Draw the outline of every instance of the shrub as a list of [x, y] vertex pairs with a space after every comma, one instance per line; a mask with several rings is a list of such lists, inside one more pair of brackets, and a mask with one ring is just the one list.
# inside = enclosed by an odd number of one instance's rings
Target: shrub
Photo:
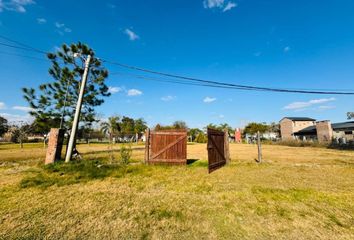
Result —
[[127, 147], [123, 144], [120, 149], [120, 160], [121, 164], [125, 165], [129, 164], [131, 158], [132, 152], [132, 150], [130, 145]]

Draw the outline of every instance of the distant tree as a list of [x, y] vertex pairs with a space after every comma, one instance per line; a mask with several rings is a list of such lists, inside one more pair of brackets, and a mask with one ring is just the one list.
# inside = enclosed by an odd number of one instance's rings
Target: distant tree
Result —
[[225, 123], [217, 125], [215, 124], [209, 123], [211, 124], [208, 124], [205, 128], [205, 130], [209, 128], [212, 129], [218, 130], [221, 131], [225, 131], [226, 128], [229, 134], [230, 134], [234, 132], [234, 130], [229, 124]]
[[141, 133], [145, 131], [148, 127], [145, 120], [142, 118], [138, 118], [140, 119], [136, 119], [134, 125], [134, 132], [137, 133]]
[[123, 134], [131, 134], [135, 132], [135, 123], [134, 119], [129, 117], [123, 116], [121, 120], [120, 126], [121, 128], [120, 132]]
[[36, 125], [26, 123], [26, 122], [21, 121], [11, 127], [10, 129], [11, 135], [11, 142], [18, 143], [20, 144], [20, 147], [22, 150], [24, 141], [25, 141], [30, 133], [33, 132], [34, 126]]
[[218, 130], [218, 126], [214, 124], [211, 123], [209, 124], [203, 129], [207, 130], [208, 128]]
[[114, 134], [115, 134], [121, 131], [120, 121], [119, 123], [120, 118], [117, 116], [113, 116], [109, 118], [108, 117], [108, 121], [102, 123], [101, 126], [101, 131], [105, 134], [109, 136], [109, 140], [111, 144]]
[[188, 133], [188, 137], [189, 136], [191, 141], [194, 142], [199, 134], [204, 132], [198, 128], [191, 128], [193, 129], [189, 129]]
[[200, 132], [196, 137], [195, 142], [200, 143], [206, 143], [207, 141], [207, 137], [205, 133], [204, 132]]
[[278, 123], [272, 122], [269, 126], [268, 132], [269, 131], [275, 133], [279, 136], [280, 136], [280, 124]]
[[224, 131], [225, 129], [227, 130], [229, 134], [234, 133], [235, 129], [234, 129], [228, 124], [226, 123], [222, 123], [224, 124], [220, 124], [217, 128], [219, 129], [217, 130]]
[[173, 126], [174, 129], [188, 129], [188, 127], [186, 123], [187, 122], [181, 121], [175, 121], [172, 126]]
[[171, 125], [165, 125], [157, 124], [154, 128], [155, 131], [161, 130], [178, 129], [186, 129], [187, 131], [188, 127], [187, 124], [183, 121], [176, 121]]
[[35, 118], [32, 124], [34, 134], [35, 133], [42, 134], [44, 135], [50, 132], [50, 128], [54, 127], [58, 127], [60, 124], [61, 119], [59, 118], [42, 118], [38, 117], [36, 118]]
[[269, 126], [263, 123], [259, 123], [251, 122], [253, 123], [249, 123], [244, 129], [244, 134], [249, 134], [253, 135], [257, 133], [259, 131], [260, 133], [264, 133], [268, 131], [269, 130]]
[[0, 137], [4, 135], [3, 134], [7, 132], [9, 128], [7, 119], [3, 117], [0, 116]]
[[348, 120], [353, 119], [354, 119], [354, 112], [348, 112], [347, 115]]
[[[24, 97], [28, 102], [30, 106], [33, 110], [29, 112], [36, 120], [38, 127], [43, 131], [47, 132], [50, 127], [59, 127], [61, 117], [62, 117], [64, 105], [65, 106], [64, 125], [68, 128], [73, 119], [79, 92], [82, 75], [84, 71], [84, 63], [85, 59], [80, 56], [92, 55], [87, 83], [83, 100], [83, 105], [81, 113], [81, 122], [91, 123], [95, 121], [95, 112], [94, 108], [100, 105], [104, 102], [103, 98], [110, 95], [108, 88], [105, 83], [105, 80], [108, 76], [108, 71], [102, 67], [102, 63], [100, 59], [96, 58], [93, 50], [86, 45], [79, 42], [69, 46], [65, 44], [55, 53], [48, 53], [47, 56], [52, 63], [49, 72], [54, 81], [39, 85], [39, 92], [32, 88], [23, 88]], [[75, 57], [78, 53], [80, 57]]]

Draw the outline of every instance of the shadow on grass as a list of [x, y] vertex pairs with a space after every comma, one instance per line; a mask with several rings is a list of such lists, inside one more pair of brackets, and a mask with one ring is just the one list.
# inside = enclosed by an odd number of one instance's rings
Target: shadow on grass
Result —
[[196, 159], [187, 159], [187, 163], [188, 167], [208, 167], [208, 162], [204, 160]]
[[134, 174], [144, 175], [150, 171], [145, 165], [135, 165], [108, 164], [99, 160], [83, 160], [81, 161], [74, 161], [70, 163], [59, 162], [51, 165], [41, 166], [39, 172], [30, 175], [23, 178], [20, 183], [20, 187], [24, 188], [33, 187], [38, 187], [45, 188], [54, 185], [61, 186], [87, 182], [92, 180], [103, 179], [109, 177], [120, 178], [129, 175], [136, 175]]

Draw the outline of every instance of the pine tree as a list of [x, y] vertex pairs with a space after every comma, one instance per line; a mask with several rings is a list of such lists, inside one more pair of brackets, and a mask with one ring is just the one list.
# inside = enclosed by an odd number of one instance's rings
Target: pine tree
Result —
[[79, 42], [69, 46], [65, 44], [54, 53], [48, 53], [47, 56], [53, 65], [49, 69], [49, 74], [54, 80], [48, 83], [40, 84], [38, 93], [34, 88], [23, 88], [24, 97], [28, 102], [33, 111], [29, 112], [36, 120], [37, 124], [47, 127], [59, 127], [64, 108], [65, 108], [64, 117], [64, 127], [69, 127], [73, 119], [81, 81], [81, 78], [84, 71], [84, 58], [75, 56], [87, 56], [89, 53], [92, 57], [90, 64], [88, 79], [85, 91], [81, 113], [81, 122], [90, 124], [95, 121], [95, 112], [94, 108], [102, 104], [104, 101], [102, 97], [110, 96], [109, 90], [104, 81], [108, 76], [108, 71], [102, 65], [102, 61], [95, 57], [94, 51], [86, 45]]

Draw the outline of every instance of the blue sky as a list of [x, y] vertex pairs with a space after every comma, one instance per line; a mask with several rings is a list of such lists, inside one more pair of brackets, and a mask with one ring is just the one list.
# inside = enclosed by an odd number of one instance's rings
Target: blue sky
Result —
[[[100, 57], [155, 70], [211, 80], [270, 87], [320, 89], [354, 89], [354, 1], [348, 0], [335, 1], [231, 0], [175, 0], [83, 1], [0, 0], [0, 30], [1, 34], [47, 51], [53, 51], [63, 43], [82, 42], [89, 44]], [[346, 112], [353, 109], [354, 96], [309, 95], [252, 92], [179, 85], [141, 80], [125, 75], [111, 75], [107, 81], [113, 93], [97, 111], [105, 118], [113, 114], [143, 117], [151, 126], [157, 123], [168, 124], [176, 120], [184, 120], [192, 127], [202, 127], [209, 123], [228, 123], [235, 127], [239, 127], [250, 121], [268, 122], [278, 121], [284, 116], [306, 116], [318, 119], [329, 119], [334, 122], [345, 121]], [[48, 62], [5, 54], [4, 52], [30, 56], [42, 56], [0, 46], [0, 114], [12, 120], [28, 119], [26, 102], [22, 98], [21, 87], [37, 87], [40, 83], [51, 81], [47, 71], [49, 66]], [[111, 65], [106, 64], [110, 72], [136, 73]]]

